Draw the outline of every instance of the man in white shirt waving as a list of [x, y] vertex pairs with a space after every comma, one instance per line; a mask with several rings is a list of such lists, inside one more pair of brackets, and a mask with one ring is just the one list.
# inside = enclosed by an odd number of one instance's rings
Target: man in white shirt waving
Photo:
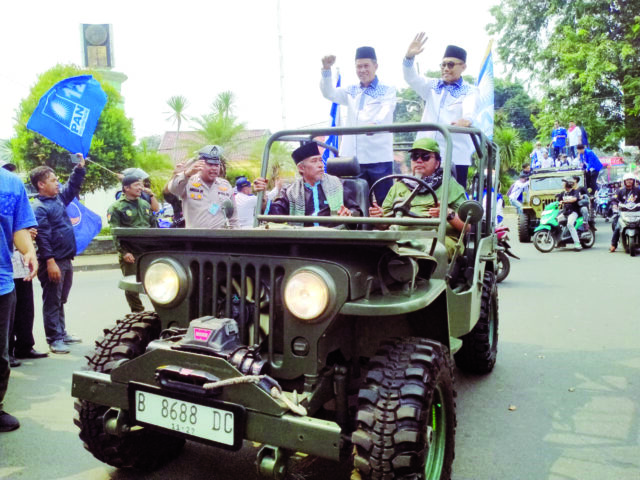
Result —
[[[405, 81], [425, 100], [425, 106], [421, 122], [429, 123], [441, 123], [463, 127], [471, 127], [477, 114], [478, 91], [476, 87], [465, 82], [462, 78], [462, 74], [466, 68], [466, 51], [459, 47], [452, 45], [447, 46], [440, 66], [441, 72], [441, 80], [430, 79], [418, 74], [414, 66], [415, 56], [421, 53], [427, 40], [425, 32], [418, 33], [409, 46], [403, 62], [403, 72]], [[468, 168], [471, 164], [471, 157], [474, 147], [470, 136], [465, 134], [452, 134], [452, 161], [455, 166], [456, 178], [461, 185], [466, 188]], [[417, 138], [426, 136], [436, 139], [444, 156], [446, 150], [446, 143], [442, 134], [435, 132], [418, 132]]]
[[[378, 67], [376, 54], [374, 48], [365, 46], [357, 49], [355, 57], [356, 72], [360, 81], [360, 85], [352, 85], [345, 88], [335, 88], [332, 83], [331, 68], [337, 59], [333, 54], [322, 58], [322, 78], [320, 86], [323, 96], [333, 102], [347, 106], [347, 115], [346, 126], [350, 127], [368, 125], [392, 124], [396, 101], [396, 91], [394, 87], [380, 84], [376, 72]], [[378, 179], [393, 173], [393, 134], [384, 132], [368, 135], [351, 135], [343, 136], [340, 147], [340, 156], [357, 156], [361, 171], [360, 177], [365, 179], [371, 187]], [[382, 203], [393, 182], [387, 181], [377, 185], [374, 193], [378, 202]]]

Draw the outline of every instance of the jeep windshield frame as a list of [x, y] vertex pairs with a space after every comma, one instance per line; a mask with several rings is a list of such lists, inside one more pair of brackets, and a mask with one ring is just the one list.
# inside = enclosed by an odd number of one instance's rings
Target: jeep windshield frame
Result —
[[[276, 142], [301, 142], [315, 140], [323, 147], [328, 148], [335, 153], [335, 149], [318, 140], [319, 137], [383, 133], [407, 133], [425, 131], [435, 131], [442, 134], [446, 142], [446, 152], [443, 158], [443, 198], [449, 198], [449, 180], [452, 175], [452, 160], [451, 155], [452, 147], [451, 134], [457, 133], [469, 135], [473, 143], [477, 157], [476, 166], [485, 164], [488, 171], [486, 180], [484, 168], [478, 170], [479, 182], [471, 187], [479, 191], [469, 191], [470, 198], [482, 198], [484, 184], [495, 185], [494, 172], [497, 154], [495, 145], [477, 128], [468, 128], [429, 123], [399, 123], [386, 125], [354, 127], [330, 127], [315, 129], [283, 130], [275, 133], [267, 140], [263, 154], [261, 173], [261, 178], [267, 178], [271, 146]], [[264, 194], [261, 190], [258, 194], [254, 227], [260, 222], [284, 223], [289, 222], [298, 223], [335, 224], [338, 217], [341, 224], [350, 225], [391, 225], [421, 227], [428, 229], [437, 228], [438, 242], [444, 243], [447, 222], [446, 217], [447, 209], [441, 209], [439, 218], [380, 217], [376, 218], [368, 217], [368, 212], [363, 212], [365, 216], [359, 217], [268, 215], [262, 214], [261, 209]], [[486, 218], [493, 218], [491, 197], [494, 192], [488, 191]], [[394, 151], [408, 151], [411, 147], [411, 143], [403, 142], [394, 145]]]

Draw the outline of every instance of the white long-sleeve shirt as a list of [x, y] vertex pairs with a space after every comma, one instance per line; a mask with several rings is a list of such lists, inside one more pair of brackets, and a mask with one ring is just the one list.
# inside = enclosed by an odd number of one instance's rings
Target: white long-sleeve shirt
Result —
[[568, 141], [569, 146], [576, 146], [582, 143], [582, 132], [580, 127], [576, 126], [573, 130], [569, 131], [567, 129]]
[[[427, 78], [418, 74], [414, 67], [414, 59], [405, 58], [403, 62], [403, 71], [404, 79], [410, 86], [426, 102], [421, 122], [429, 123], [442, 123], [448, 125], [455, 121], [462, 119], [470, 121], [472, 126], [476, 119], [477, 109], [478, 89], [461, 79], [457, 84], [449, 88], [440, 80]], [[471, 165], [471, 156], [474, 151], [474, 147], [470, 136], [465, 134], [452, 134], [452, 161], [454, 165], [466, 166]], [[427, 137], [433, 138], [439, 143], [441, 156], [446, 155], [446, 143], [443, 135], [438, 132], [418, 132], [416, 138]]]
[[[333, 102], [347, 107], [347, 117], [345, 125], [350, 127], [368, 125], [392, 124], [396, 101], [396, 91], [394, 87], [379, 84], [377, 76], [367, 88], [357, 85], [337, 88], [332, 85], [331, 69], [321, 70], [322, 76], [320, 87], [322, 93], [325, 98]], [[340, 151], [340, 156], [356, 156], [360, 164], [373, 164], [393, 161], [393, 135], [389, 133], [377, 133], [372, 135], [344, 135], [341, 140]]]

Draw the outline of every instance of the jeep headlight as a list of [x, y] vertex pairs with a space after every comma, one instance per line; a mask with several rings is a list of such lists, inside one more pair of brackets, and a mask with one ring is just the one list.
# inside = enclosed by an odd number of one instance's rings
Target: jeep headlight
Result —
[[531, 203], [535, 206], [536, 206], [540, 205], [541, 201], [539, 197], [533, 197], [531, 201]]
[[168, 306], [182, 300], [186, 294], [188, 287], [187, 275], [183, 267], [178, 263], [171, 259], [160, 259], [153, 262], [148, 268], [144, 275], [143, 283], [146, 292], [154, 302], [164, 306]]
[[287, 308], [294, 316], [302, 320], [311, 321], [319, 317], [324, 313], [331, 301], [335, 290], [332, 279], [323, 272], [304, 268], [294, 273], [288, 280], [285, 286], [284, 293], [284, 301]]

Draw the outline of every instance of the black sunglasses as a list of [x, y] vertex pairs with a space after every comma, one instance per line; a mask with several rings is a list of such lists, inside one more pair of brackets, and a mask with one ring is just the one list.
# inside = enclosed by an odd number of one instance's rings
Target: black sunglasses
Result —
[[442, 62], [440, 65], [441, 69], [447, 68], [451, 69], [456, 65], [460, 65], [464, 63], [465, 62], [456, 62], [450, 61], [448, 62]]
[[422, 160], [423, 162], [427, 162], [431, 159], [436, 157], [437, 156], [433, 153], [427, 152], [423, 153], [417, 152], [411, 152], [410, 157], [412, 161]]

